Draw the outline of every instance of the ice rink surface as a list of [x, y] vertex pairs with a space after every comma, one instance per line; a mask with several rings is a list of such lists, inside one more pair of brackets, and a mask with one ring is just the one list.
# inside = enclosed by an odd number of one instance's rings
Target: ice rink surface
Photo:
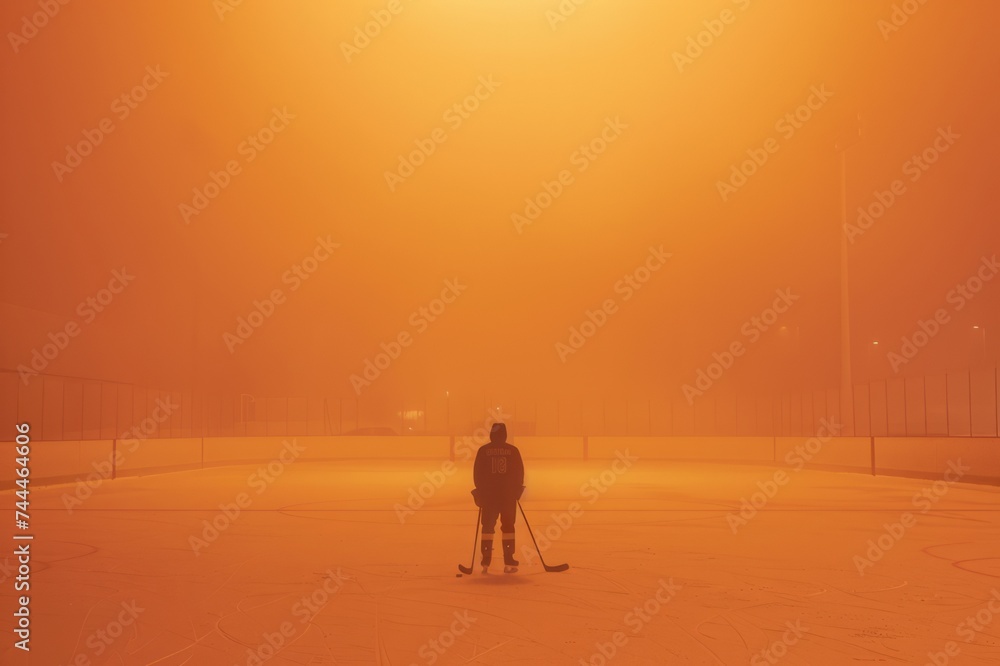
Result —
[[[613, 468], [611, 461], [533, 462], [526, 456], [528, 489], [522, 501], [549, 564], [569, 562], [566, 573], [546, 573], [529, 554], [532, 542], [518, 514], [519, 573], [504, 575], [496, 552], [492, 572], [457, 578], [457, 563], [469, 564], [476, 510], [470, 499], [471, 469], [430, 462], [292, 463], [273, 476], [254, 465], [206, 469], [106, 481], [82, 500], [73, 484], [34, 488], [31, 507], [34, 535], [31, 587], [32, 635], [30, 655], [15, 649], [9, 627], [0, 662], [11, 666], [89, 664], [161, 665], [452, 664], [925, 664], [984, 664], [1000, 664], [1000, 488], [931, 480], [903, 479], [845, 473], [785, 470], [764, 467], [638, 461]], [[3, 559], [3, 618], [12, 626], [14, 558]], [[67, 496], [81, 500], [67, 511]], [[755, 513], [742, 500], [762, 506]]]

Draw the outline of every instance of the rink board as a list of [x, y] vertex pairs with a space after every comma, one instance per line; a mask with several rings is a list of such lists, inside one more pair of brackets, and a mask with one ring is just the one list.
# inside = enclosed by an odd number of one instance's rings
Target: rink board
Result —
[[847, 471], [871, 473], [872, 445], [870, 437], [847, 437], [831, 438], [825, 441], [817, 437], [776, 437], [775, 442], [775, 461], [781, 465], [831, 471]]
[[578, 436], [546, 437], [536, 436], [538, 437], [519, 437], [515, 443], [521, 453], [523, 459], [527, 461], [534, 460], [582, 460], [584, 456], [584, 449], [583, 438]]
[[[939, 479], [954, 461], [969, 468], [963, 480], [976, 483], [1000, 483], [1000, 438], [944, 438], [842, 437], [824, 441], [803, 437], [566, 437], [521, 437], [516, 442], [525, 460], [613, 460], [621, 453], [648, 460], [681, 460], [802, 466], [809, 469], [872, 473], [873, 447], [875, 474]], [[30, 468], [33, 482], [69, 483], [95, 475], [105, 478], [116, 476], [142, 475], [202, 467], [267, 462], [280, 459], [302, 461], [346, 460], [453, 461], [460, 466], [470, 463], [476, 447], [459, 438], [444, 436], [383, 437], [340, 436], [284, 437], [273, 436], [131, 440], [74, 440], [31, 443]], [[0, 488], [11, 488], [16, 478], [14, 464], [0, 468]], [[7, 460], [15, 460], [15, 443], [4, 441], [0, 447]]]
[[885, 475], [916, 476], [923, 478], [942, 478], [946, 471], [952, 468], [951, 463], [969, 468], [963, 480], [974, 482], [1000, 482], [1000, 438], [876, 438], [876, 473]]
[[266, 462], [283, 456], [286, 460], [291, 457], [301, 461], [315, 460], [362, 459], [415, 460], [447, 460], [449, 456], [449, 437], [443, 436], [376, 437], [358, 436], [283, 437], [274, 436], [245, 438], [234, 437], [204, 438], [204, 464], [209, 465], [245, 462]]
[[173, 438], [171, 439], [120, 440], [116, 441], [116, 475], [123, 476], [138, 475], [196, 468], [202, 465], [202, 438]]
[[616, 437], [594, 436], [588, 438], [587, 457], [593, 460], [608, 460], [616, 458], [627, 449], [630, 454], [641, 459], [670, 460], [738, 461], [761, 463], [773, 461], [774, 449], [773, 437]]
[[[44, 480], [50, 483], [70, 482], [85, 478], [91, 474], [109, 477], [113, 458], [113, 440], [64, 440], [66, 441], [30, 442], [29, 466], [31, 482]], [[15, 468], [15, 463], [17, 446], [15, 442], [1, 442], [0, 447], [4, 460], [9, 463], [0, 467], [0, 488], [10, 488], [18, 477]]]

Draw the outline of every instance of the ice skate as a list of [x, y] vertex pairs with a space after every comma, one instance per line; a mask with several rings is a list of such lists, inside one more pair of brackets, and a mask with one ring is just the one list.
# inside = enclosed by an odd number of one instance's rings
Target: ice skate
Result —
[[482, 573], [487, 575], [492, 558], [493, 540], [493, 534], [482, 534], [481, 550], [482, 560], [481, 558]]
[[519, 561], [514, 558], [515, 547], [514, 534], [510, 533], [503, 535], [502, 544], [504, 559], [504, 573], [514, 573], [518, 571]]

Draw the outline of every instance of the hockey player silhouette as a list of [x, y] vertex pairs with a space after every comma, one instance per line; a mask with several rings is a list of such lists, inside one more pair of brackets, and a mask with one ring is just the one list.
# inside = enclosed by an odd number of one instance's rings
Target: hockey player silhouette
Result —
[[514, 559], [515, 547], [515, 534], [514, 527], [517, 505], [523, 491], [524, 467], [519, 450], [507, 442], [507, 431], [504, 423], [494, 423], [491, 428], [490, 442], [479, 448], [474, 465], [474, 479], [475, 489], [472, 493], [477, 505], [481, 508], [482, 536], [481, 549], [483, 573], [487, 573], [491, 561], [496, 522], [499, 516], [501, 525], [504, 571], [508, 573], [514, 572], [519, 563]]

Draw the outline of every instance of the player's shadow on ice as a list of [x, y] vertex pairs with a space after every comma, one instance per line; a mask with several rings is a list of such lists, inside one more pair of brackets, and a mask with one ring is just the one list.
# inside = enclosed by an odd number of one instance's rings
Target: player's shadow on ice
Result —
[[520, 585], [531, 584], [524, 575], [508, 575], [500, 573], [501, 574], [478, 575], [476, 574], [466, 577], [470, 579], [465, 582], [465, 584], [472, 584], [493, 586]]

